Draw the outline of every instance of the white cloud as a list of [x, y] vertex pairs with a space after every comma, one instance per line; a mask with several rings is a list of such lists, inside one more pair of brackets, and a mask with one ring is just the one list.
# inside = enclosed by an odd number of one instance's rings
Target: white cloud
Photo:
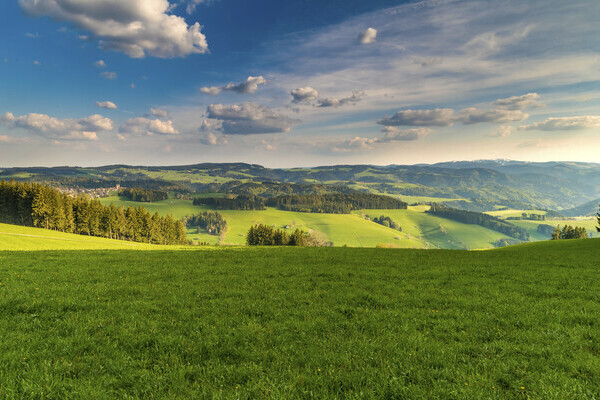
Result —
[[106, 79], [110, 80], [114, 80], [117, 78], [117, 74], [116, 72], [104, 71], [100, 73], [100, 77], [101, 76]]
[[353, 91], [351, 97], [339, 98], [327, 98], [319, 99], [318, 103], [318, 107], [324, 108], [329, 107], [338, 107], [359, 102], [366, 94], [362, 91]]
[[222, 133], [236, 135], [277, 133], [282, 133], [290, 131], [293, 126], [302, 121], [290, 118], [268, 107], [253, 103], [244, 103], [239, 105], [234, 105], [212, 104], [207, 107], [207, 118], [220, 121], [220, 129]]
[[200, 92], [204, 94], [215, 95], [217, 95], [221, 93], [223, 89], [222, 87], [218, 87], [214, 86], [212, 87], [203, 87], [199, 89]]
[[34, 59], [33, 64], [37, 66], [41, 66], [41, 62], [37, 60], [35, 60]]
[[344, 152], [360, 150], [366, 150], [374, 148], [376, 145], [389, 143], [397, 141], [415, 141], [423, 138], [434, 132], [431, 128], [400, 129], [392, 126], [386, 126], [381, 131], [386, 134], [380, 138], [370, 138], [357, 136], [339, 143], [334, 143], [332, 150], [336, 152]]
[[307, 86], [308, 87], [303, 87], [291, 90], [292, 99], [292, 103], [298, 104], [299, 103], [308, 103], [317, 100], [319, 94], [317, 90], [311, 87]]
[[173, 121], [169, 120], [151, 119], [141, 117], [130, 119], [124, 122], [119, 128], [120, 133], [139, 135], [152, 135], [156, 134], [161, 135], [175, 135], [180, 134], [173, 125]]
[[202, 3], [206, 2], [206, 0], [189, 0], [188, 4], [186, 8], [186, 12], [189, 14], [192, 14], [195, 10], [198, 5]]
[[518, 127], [519, 130], [536, 130], [549, 131], [572, 130], [578, 130], [592, 128], [600, 128], [600, 116], [577, 116], [573, 117], [563, 117], [549, 118], [544, 121]]
[[508, 98], [502, 99], [498, 99], [494, 104], [501, 107], [505, 108], [509, 110], [522, 110], [529, 107], [536, 107], [540, 105], [538, 101], [540, 96], [536, 93], [529, 93], [524, 95], [518, 96], [513, 96]]
[[222, 135], [218, 135], [212, 132], [205, 132], [207, 133], [202, 133], [199, 138], [200, 143], [209, 146], [220, 145], [227, 144], [227, 139]]
[[169, 118], [169, 114], [168, 110], [164, 109], [151, 107], [150, 111], [151, 115], [152, 115], [159, 118], [165, 119]]
[[113, 102], [109, 101], [105, 101], [101, 102], [98, 101], [95, 103], [97, 107], [108, 109], [116, 109], [118, 108], [116, 104]]
[[34, 33], [27, 32], [26, 34], [25, 32], [25, 36], [29, 38], [40, 38], [41, 36], [38, 32]]
[[453, 109], [447, 108], [439, 109], [427, 110], [403, 110], [396, 113], [391, 117], [386, 117], [376, 122], [379, 124], [386, 126], [452, 126], [456, 120]]
[[258, 89], [259, 85], [263, 85], [267, 83], [267, 80], [262, 76], [249, 76], [246, 81], [236, 84], [231, 82], [226, 85], [222, 87], [204, 87], [200, 88], [200, 92], [206, 94], [213, 95], [217, 95], [224, 91], [232, 91], [241, 94], [254, 94]]
[[511, 135], [514, 130], [514, 127], [505, 125], [503, 125], [498, 127], [495, 131], [489, 134], [488, 136], [495, 137], [507, 137]]
[[94, 65], [99, 68], [105, 68], [107, 65], [105, 61], [103, 60], [99, 60], [95, 62]]
[[386, 126], [381, 130], [386, 134], [381, 138], [377, 141], [381, 143], [396, 141], [412, 141], [420, 139], [425, 137], [434, 132], [432, 129], [428, 128], [399, 129], [399, 128], [391, 126]]
[[11, 113], [7, 113], [0, 118], [0, 122], [7, 125], [12, 128], [20, 128], [39, 135], [53, 139], [60, 140], [98, 140], [97, 134], [101, 132], [113, 130], [113, 121], [110, 119], [97, 114], [81, 119], [58, 119], [44, 114], [32, 113], [25, 115], [16, 117]]
[[528, 118], [529, 115], [520, 110], [499, 109], [485, 110], [470, 107], [462, 110], [457, 117], [457, 121], [459, 121], [466, 125], [481, 123], [506, 123], [522, 121]]
[[369, 27], [359, 35], [358, 40], [360, 44], [370, 44], [375, 42], [376, 40], [378, 31], [376, 29]]
[[163, 58], [178, 57], [208, 52], [208, 47], [205, 36], [201, 31], [201, 26], [197, 22], [190, 26], [186, 22], [184, 18], [174, 15], [168, 14], [170, 4], [168, 0], [88, 0], [84, 1], [62, 0], [19, 0], [19, 4], [26, 14], [36, 17], [48, 16], [55, 20], [69, 22], [79, 29], [88, 31], [95, 37], [100, 38], [100, 44], [104, 49], [122, 52], [133, 58], [142, 58], [148, 55]]

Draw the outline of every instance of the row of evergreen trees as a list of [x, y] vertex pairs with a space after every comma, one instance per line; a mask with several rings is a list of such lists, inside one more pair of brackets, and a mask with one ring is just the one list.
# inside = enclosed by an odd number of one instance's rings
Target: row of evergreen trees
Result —
[[470, 211], [456, 209], [433, 203], [427, 213], [449, 219], [468, 224], [476, 224], [499, 232], [511, 237], [526, 241], [530, 241], [530, 234], [525, 230], [507, 222], [486, 214]]
[[269, 206], [275, 207], [282, 210], [302, 212], [347, 214], [354, 210], [369, 209], [406, 209], [408, 204], [396, 198], [388, 196], [365, 193], [329, 193], [331, 194], [307, 195], [295, 195], [279, 196], [268, 199], [266, 203]]
[[251, 226], [247, 234], [246, 241], [248, 245], [253, 246], [307, 246], [311, 245], [310, 237], [303, 231], [297, 228], [292, 234], [288, 234], [285, 230], [277, 229], [261, 224]]
[[218, 210], [265, 210], [265, 204], [263, 200], [253, 195], [247, 195], [243, 194], [235, 197], [231, 196], [225, 197], [208, 197], [196, 198], [192, 201], [194, 205], [201, 205], [213, 207]]
[[181, 221], [176, 221], [172, 216], [160, 217], [158, 213], [152, 214], [142, 207], [137, 208], [131, 207], [127, 208], [103, 205], [97, 200], [91, 200], [86, 196], [70, 197], [48, 186], [34, 183], [28, 183], [0, 181], [0, 222], [19, 225], [38, 227], [71, 233], [156, 244], [188, 244], [185, 227]]
[[563, 225], [565, 226], [561, 229], [558, 225], [554, 230], [552, 234], [552, 240], [569, 239], [583, 239], [588, 238], [588, 234], [585, 228], [581, 227], [574, 227], [570, 225]]
[[119, 190], [118, 195], [126, 198], [129, 200], [139, 202], [153, 202], [160, 201], [168, 199], [168, 193], [163, 191], [155, 190], [140, 188], [128, 188]]
[[186, 219], [186, 226], [189, 228], [198, 228], [206, 230], [209, 234], [216, 235], [220, 235], [226, 231], [227, 227], [227, 222], [220, 213], [207, 211], [196, 215], [191, 216]]

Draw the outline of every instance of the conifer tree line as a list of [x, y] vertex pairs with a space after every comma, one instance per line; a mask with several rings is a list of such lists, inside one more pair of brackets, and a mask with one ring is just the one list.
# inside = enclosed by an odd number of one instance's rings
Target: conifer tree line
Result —
[[525, 230], [507, 222], [487, 214], [470, 211], [466, 211], [452, 208], [434, 203], [428, 211], [426, 211], [427, 213], [449, 219], [468, 224], [476, 224], [524, 241], [530, 241], [530, 234]]
[[216, 212], [211, 212], [207, 211], [196, 215], [191, 216], [186, 218], [186, 226], [189, 228], [200, 228], [206, 230], [209, 234], [216, 235], [220, 235], [226, 231], [227, 227], [227, 222], [220, 213]]
[[129, 200], [139, 202], [153, 202], [160, 201], [168, 199], [168, 193], [163, 191], [146, 189], [140, 188], [128, 188], [119, 190], [118, 195], [126, 198]]
[[265, 204], [263, 200], [253, 195], [242, 194], [235, 197], [210, 197], [196, 198], [192, 201], [194, 205], [203, 205], [213, 207], [218, 210], [265, 210]]
[[158, 213], [152, 214], [142, 207], [135, 208], [131, 206], [127, 208], [103, 205], [97, 200], [91, 200], [84, 196], [72, 198], [48, 186], [34, 183], [28, 183], [0, 181], [0, 222], [19, 225], [45, 228], [63, 232], [148, 243], [159, 244], [188, 244], [184, 223], [177, 221], [170, 215], [161, 218]]
[[269, 206], [275, 207], [282, 210], [291, 211], [317, 213], [326, 213], [347, 214], [354, 210], [369, 209], [406, 209], [408, 204], [396, 198], [390, 196], [378, 195], [367, 193], [330, 193], [332, 194], [308, 195], [297, 195], [279, 196], [268, 199], [266, 203]]
[[554, 230], [552, 234], [552, 240], [571, 239], [583, 239], [588, 238], [588, 235], [586, 229], [582, 227], [574, 227], [570, 225], [566, 225], [561, 229], [558, 225]]

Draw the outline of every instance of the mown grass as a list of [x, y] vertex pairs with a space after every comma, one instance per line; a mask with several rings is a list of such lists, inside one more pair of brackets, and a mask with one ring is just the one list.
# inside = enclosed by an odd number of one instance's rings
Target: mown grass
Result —
[[290, 399], [527, 399], [592, 399], [600, 397], [600, 240], [588, 240], [537, 243], [483, 252], [333, 248], [242, 248], [213, 251], [168, 251], [150, 252], [116, 251], [0, 252], [0, 398], [31, 399], [105, 398]]

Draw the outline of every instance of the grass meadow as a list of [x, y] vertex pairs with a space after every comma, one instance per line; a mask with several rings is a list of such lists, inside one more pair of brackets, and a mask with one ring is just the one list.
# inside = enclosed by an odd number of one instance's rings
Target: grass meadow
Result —
[[591, 399], [600, 398], [600, 243], [599, 239], [535, 243], [488, 251], [323, 248], [222, 248], [215, 250], [163, 251], [106, 250], [64, 251], [0, 251], [0, 399], [138, 398], [177, 399]]

